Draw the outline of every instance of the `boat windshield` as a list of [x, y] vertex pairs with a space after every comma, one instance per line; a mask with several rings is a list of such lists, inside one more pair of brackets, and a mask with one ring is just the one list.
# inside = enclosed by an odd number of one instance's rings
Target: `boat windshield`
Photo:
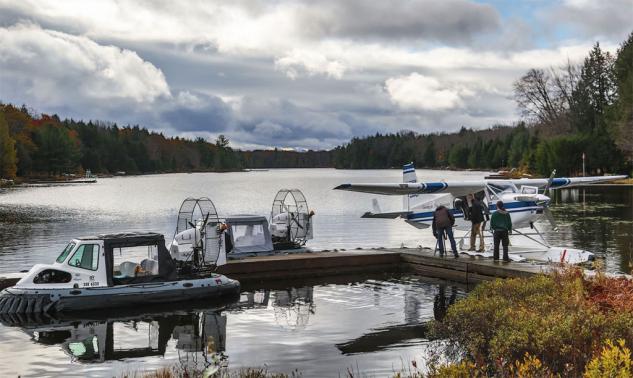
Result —
[[70, 242], [65, 248], [56, 260], [58, 263], [62, 263], [67, 257], [70, 252], [74, 249], [75, 245], [75, 243], [74, 242]]

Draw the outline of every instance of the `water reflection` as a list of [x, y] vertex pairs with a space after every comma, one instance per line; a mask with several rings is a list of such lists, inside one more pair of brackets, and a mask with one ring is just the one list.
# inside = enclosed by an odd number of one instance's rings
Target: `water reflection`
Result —
[[631, 272], [633, 261], [633, 188], [608, 186], [596, 188], [591, 187], [585, 188], [566, 189], [555, 191], [555, 202], [552, 206], [552, 212], [558, 224], [558, 230], [544, 228], [546, 238], [550, 243], [558, 245], [567, 245], [591, 251], [601, 258], [607, 270], [613, 272]]
[[[418, 291], [410, 288], [404, 292], [404, 323], [374, 329], [355, 339], [335, 345], [341, 352], [347, 355], [363, 353], [369, 353], [405, 345], [416, 341], [426, 341], [430, 319], [422, 311], [428, 307], [428, 297], [420, 296]], [[449, 307], [457, 300], [459, 293], [464, 293], [455, 284], [451, 285], [447, 296], [447, 286], [446, 282], [440, 282], [436, 287], [437, 292], [433, 299], [433, 316], [435, 320], [442, 321]]]
[[[466, 293], [465, 288], [441, 281], [412, 276], [370, 276], [315, 279], [302, 283], [279, 283], [277, 287], [246, 287], [239, 297], [230, 302], [210, 304], [181, 304], [170, 308], [158, 307], [119, 310], [115, 312], [61, 314], [57, 316], [0, 316], [0, 336], [9, 335], [0, 346], [0, 352], [4, 355], [19, 346], [26, 350], [17, 356], [22, 359], [45, 358], [21, 370], [6, 364], [10, 360], [0, 361], [0, 368], [16, 374], [33, 375], [39, 366], [47, 365], [56, 366], [61, 375], [117, 375], [113, 371], [126, 372], [130, 363], [137, 362], [153, 368], [167, 365], [181, 372], [225, 372], [230, 368], [268, 366], [272, 371], [287, 372], [297, 369], [305, 376], [332, 376], [358, 363], [363, 371], [386, 372], [406, 353], [419, 354], [427, 339], [427, 323], [434, 318], [441, 319], [450, 305]], [[30, 340], [33, 346], [24, 348], [24, 340]], [[15, 337], [14, 329], [19, 330], [22, 337]]]
[[212, 307], [205, 309], [166, 312], [142, 312], [126, 310], [108, 314], [78, 313], [70, 315], [75, 317], [32, 317], [1, 315], [0, 321], [4, 326], [19, 327], [36, 343], [48, 346], [58, 345], [73, 363], [100, 363], [130, 359], [145, 359], [153, 357], [163, 357], [171, 340], [175, 341], [175, 346], [178, 356], [178, 368], [182, 371], [201, 371], [206, 368], [225, 365], [226, 358], [224, 354], [226, 346], [227, 329], [227, 320], [223, 308]]

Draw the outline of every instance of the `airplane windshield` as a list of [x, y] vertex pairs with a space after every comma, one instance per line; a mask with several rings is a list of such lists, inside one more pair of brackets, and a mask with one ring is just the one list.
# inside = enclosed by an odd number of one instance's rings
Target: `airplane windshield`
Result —
[[75, 245], [75, 243], [74, 242], [70, 242], [65, 248], [56, 260], [58, 263], [62, 263], [67, 257], [70, 252], [74, 249]]

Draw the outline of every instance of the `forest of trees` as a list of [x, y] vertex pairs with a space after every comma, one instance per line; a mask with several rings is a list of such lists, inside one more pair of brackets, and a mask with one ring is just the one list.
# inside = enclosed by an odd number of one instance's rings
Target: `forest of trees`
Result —
[[584, 153], [587, 174], [599, 174], [607, 172], [621, 172], [631, 174], [633, 167], [633, 32], [614, 55], [604, 51], [597, 42], [579, 67], [568, 63], [566, 67], [548, 70], [532, 69], [514, 83], [515, 100], [524, 118], [513, 127], [501, 126], [475, 131], [463, 127], [457, 134], [439, 134], [421, 135], [410, 132], [357, 138], [333, 151], [334, 165], [339, 168], [388, 168], [412, 161], [418, 166], [431, 168], [440, 167], [494, 169], [506, 167], [519, 167], [526, 171], [547, 175], [555, 168], [559, 174], [577, 175], [582, 173], [582, 157]]
[[66, 173], [80, 173], [88, 168], [94, 173], [108, 174], [122, 171], [133, 174], [144, 173], [238, 170], [248, 168], [295, 168], [328, 167], [359, 169], [398, 167], [412, 160], [418, 167], [436, 168], [441, 167], [484, 169], [498, 169], [504, 167], [519, 167], [526, 171], [547, 175], [555, 168], [560, 174], [573, 175], [582, 173], [582, 155], [586, 156], [587, 173], [623, 172], [631, 174], [633, 165], [633, 32], [614, 56], [595, 45], [582, 64], [547, 70], [531, 69], [514, 83], [515, 100], [524, 118], [513, 126], [496, 126], [483, 130], [474, 130], [463, 127], [459, 132], [422, 135], [412, 132], [376, 135], [355, 139], [330, 151], [311, 151], [301, 152], [278, 149], [250, 151], [235, 150], [229, 146], [229, 140], [221, 135], [212, 144], [201, 138], [190, 140], [176, 137], [170, 138], [137, 126], [120, 127], [112, 123], [65, 120], [8, 104], [0, 104], [0, 178], [56, 176]]

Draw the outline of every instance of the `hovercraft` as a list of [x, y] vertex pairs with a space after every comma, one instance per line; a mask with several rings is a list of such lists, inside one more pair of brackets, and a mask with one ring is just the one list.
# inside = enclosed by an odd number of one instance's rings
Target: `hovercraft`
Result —
[[37, 264], [14, 286], [0, 291], [0, 315], [47, 313], [66, 311], [78, 311], [194, 300], [204, 300], [239, 294], [240, 282], [214, 272], [217, 266], [226, 263], [226, 257], [219, 241], [222, 232], [215, 208], [196, 206], [201, 218], [194, 220], [192, 211], [187, 221], [179, 220], [179, 226], [189, 225], [192, 232], [187, 244], [181, 242], [179, 259], [174, 259], [166, 247], [163, 234], [149, 232], [109, 234], [73, 239], [63, 250], [53, 264]]

